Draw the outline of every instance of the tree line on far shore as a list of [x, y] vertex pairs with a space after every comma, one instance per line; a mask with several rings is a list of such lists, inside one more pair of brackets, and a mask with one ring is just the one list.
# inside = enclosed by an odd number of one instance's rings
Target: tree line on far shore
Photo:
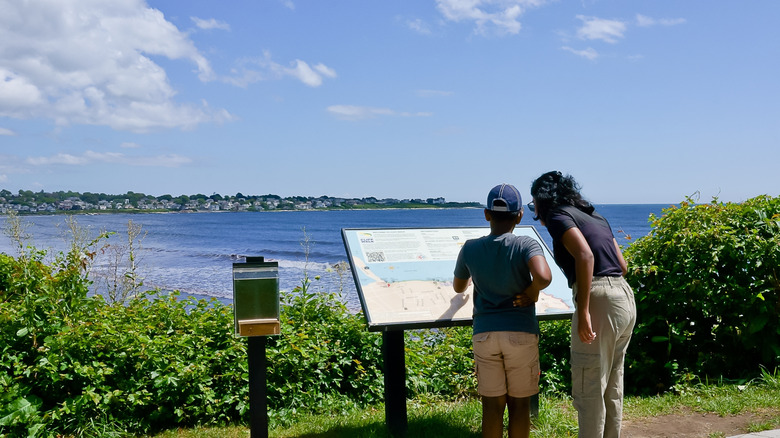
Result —
[[63, 191], [52, 192], [20, 190], [16, 194], [4, 189], [0, 191], [0, 214], [13, 210], [18, 213], [37, 213], [41, 214], [74, 211], [126, 211], [130, 210], [181, 211], [249, 211], [282, 210], [339, 209], [387, 208], [421, 208], [426, 207], [449, 208], [480, 207], [479, 202], [447, 202], [444, 197], [405, 199], [365, 197], [361, 198], [346, 198], [327, 196], [314, 197], [306, 196], [296, 196], [284, 197], [272, 194], [260, 195], [245, 195], [239, 192], [234, 195], [223, 195], [215, 193], [211, 195], [200, 194], [175, 196], [168, 194], [154, 196], [132, 191], [122, 194]]

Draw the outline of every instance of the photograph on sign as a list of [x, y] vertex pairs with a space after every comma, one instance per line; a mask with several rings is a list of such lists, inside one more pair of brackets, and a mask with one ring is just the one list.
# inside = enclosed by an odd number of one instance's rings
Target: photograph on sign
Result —
[[[470, 324], [472, 317], [472, 285], [465, 293], [455, 293], [452, 287], [454, 266], [461, 247], [467, 240], [484, 236], [490, 233], [489, 227], [458, 228], [394, 228], [372, 229], [342, 229], [342, 234], [359, 297], [370, 329], [379, 330], [396, 326], [400, 328], [433, 327]], [[539, 319], [558, 319], [570, 317], [574, 309], [569, 288], [565, 276], [555, 264], [552, 255], [533, 226], [517, 226], [513, 233], [531, 237], [539, 242], [553, 274], [553, 281], [540, 295], [536, 308]]]

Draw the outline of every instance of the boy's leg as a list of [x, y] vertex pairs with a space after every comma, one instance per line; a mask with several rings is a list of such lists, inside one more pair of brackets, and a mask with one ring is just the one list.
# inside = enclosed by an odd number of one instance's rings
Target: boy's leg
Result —
[[538, 335], [524, 332], [510, 332], [505, 339], [503, 349], [505, 356], [505, 365], [507, 372], [508, 398], [507, 402], [509, 411], [509, 438], [521, 437], [526, 438], [530, 436], [530, 396], [539, 392], [539, 368]]
[[491, 397], [482, 396], [482, 438], [501, 438], [503, 435], [503, 419], [506, 403], [507, 405], [507, 396]]
[[[501, 437], [503, 433], [503, 417], [508, 398], [520, 399], [525, 397], [526, 403], [515, 404], [515, 409], [525, 409], [525, 427], [522, 420], [513, 427], [523, 428], [530, 432], [530, 395], [538, 393], [539, 368], [538, 347], [538, 335], [522, 332], [490, 332], [477, 334], [472, 337], [478, 381], [478, 391], [482, 397], [483, 411], [482, 425], [483, 429], [483, 437]], [[510, 411], [510, 428], [515, 422]]]
[[530, 435], [531, 420], [530, 422], [530, 397], [516, 398], [511, 396], [507, 398], [508, 413], [509, 415], [508, 434], [508, 438], [528, 438]]
[[474, 355], [478, 381], [478, 391], [482, 399], [482, 436], [488, 438], [492, 437], [501, 438], [503, 434], [503, 419], [506, 403], [506, 395], [507, 391], [503, 356], [498, 342], [501, 332], [483, 332], [472, 336]]

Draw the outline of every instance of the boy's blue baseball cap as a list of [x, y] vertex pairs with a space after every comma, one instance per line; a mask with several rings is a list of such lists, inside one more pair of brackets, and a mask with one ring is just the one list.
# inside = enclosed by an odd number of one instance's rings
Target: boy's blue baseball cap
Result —
[[496, 186], [489, 192], [487, 200], [487, 209], [492, 211], [515, 212], [520, 211], [522, 207], [522, 199], [520, 193], [513, 185], [507, 184], [501, 184]]

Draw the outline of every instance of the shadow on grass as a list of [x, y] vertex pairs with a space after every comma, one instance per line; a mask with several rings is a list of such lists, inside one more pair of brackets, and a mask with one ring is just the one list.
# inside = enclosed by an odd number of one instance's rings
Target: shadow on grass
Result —
[[[405, 437], [458, 438], [477, 438], [481, 436], [480, 432], [472, 430], [466, 427], [452, 425], [452, 419], [445, 416], [439, 418], [410, 419]], [[329, 430], [315, 433], [308, 433], [294, 436], [299, 438], [396, 438], [389, 430], [384, 421], [374, 421], [358, 426], [335, 426]]]

